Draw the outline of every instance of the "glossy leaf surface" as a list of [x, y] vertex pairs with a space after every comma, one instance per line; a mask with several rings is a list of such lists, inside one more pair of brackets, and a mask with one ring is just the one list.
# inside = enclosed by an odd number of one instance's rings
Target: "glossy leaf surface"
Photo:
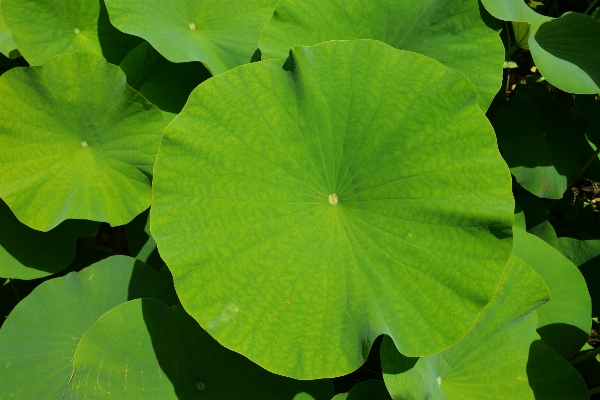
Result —
[[[374, 339], [382, 333], [390, 334], [403, 353], [423, 356], [443, 350], [464, 336], [493, 295], [511, 251], [512, 198], [508, 171], [499, 155], [491, 127], [477, 105], [475, 90], [464, 76], [422, 55], [401, 51], [375, 40], [331, 41], [314, 47], [296, 47], [287, 63], [290, 73], [268, 62], [249, 64], [207, 81], [192, 93], [185, 109], [167, 128], [155, 169], [154, 203], [151, 214], [151, 228], [162, 256], [172, 272], [181, 303], [205, 329], [227, 347], [236, 350], [270, 371], [302, 379], [343, 375], [361, 366]], [[437, 321], [443, 317], [453, 322], [441, 329]], [[482, 184], [486, 185], [486, 197], [478, 195]], [[431, 84], [439, 88], [435, 93], [428, 90]]]
[[414, 51], [431, 57], [445, 65], [463, 73], [474, 83], [479, 95], [479, 104], [483, 110], [487, 110], [501, 84], [501, 74], [503, 62], [503, 47], [494, 20], [476, 0], [433, 0], [429, 1], [413, 0], [404, 1], [388, 0], [372, 0], [368, 2], [356, 0], [280, 0], [274, 15], [262, 31], [260, 45], [264, 59], [276, 59], [287, 58], [290, 48], [299, 45], [312, 45], [330, 40], [374, 39], [382, 41], [398, 49]]
[[138, 214], [150, 206], [151, 200], [150, 178], [165, 124], [160, 111], [139, 94], [126, 85], [123, 72], [100, 57], [89, 53], [68, 53], [49, 59], [43, 66], [12, 69], [0, 77], [0, 118], [3, 122], [0, 128], [0, 197], [8, 204], [20, 221], [37, 230], [48, 231], [66, 219], [86, 219], [110, 223], [114, 226], [128, 223]]
[[50, 57], [69, 52], [88, 52], [104, 56], [109, 62], [117, 64], [136, 46], [141, 43], [141, 39], [122, 33], [111, 25], [103, 0], [2, 0], [2, 9], [6, 23], [20, 52], [31, 65], [40, 65]]
[[112, 308], [128, 300], [143, 297], [151, 297], [153, 284], [156, 278], [156, 272], [141, 262], [125, 256], [115, 256], [102, 261], [77, 273], [73, 271], [64, 277], [46, 281], [39, 286], [13, 310], [0, 330], [0, 363], [2, 370], [0, 377], [0, 398], [31, 399], [62, 398], [73, 372], [73, 357], [81, 338], [97, 319]]
[[122, 31], [144, 38], [159, 52], [170, 61], [178, 63], [193, 61], [202, 61], [214, 75], [249, 62], [257, 49], [261, 30], [273, 13], [277, 0], [177, 0], [157, 2], [150, 0], [106, 0], [112, 23]]
[[329, 380], [298, 381], [272, 374], [255, 365], [242, 356], [223, 347], [211, 337], [179, 305], [170, 309], [161, 302], [153, 299], [139, 299], [122, 304], [100, 318], [82, 339], [74, 359], [74, 375], [65, 399], [108, 399], [112, 398], [143, 399], [203, 399], [234, 400], [242, 399], [273, 400], [329, 400], [334, 392]]

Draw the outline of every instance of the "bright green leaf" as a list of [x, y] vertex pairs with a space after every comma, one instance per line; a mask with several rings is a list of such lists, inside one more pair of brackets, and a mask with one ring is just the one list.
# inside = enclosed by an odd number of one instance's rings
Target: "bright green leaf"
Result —
[[585, 122], [576, 118], [546, 89], [540, 86], [521, 86], [510, 100], [503, 105], [494, 121], [498, 142], [506, 161], [518, 183], [527, 190], [539, 197], [557, 199], [562, 198], [569, 184], [580, 177], [582, 168], [594, 152], [585, 138]]
[[242, 64], [249, 63], [258, 46], [261, 29], [273, 13], [277, 0], [174, 0], [157, 2], [153, 0], [106, 0], [111, 19], [115, 26], [125, 32], [144, 38], [167, 59], [173, 62], [201, 61], [216, 75]]
[[596, 21], [590, 16], [578, 13], [567, 13], [557, 19], [552, 18], [539, 14], [526, 5], [523, 0], [482, 0], [485, 7], [492, 15], [501, 20], [528, 23], [530, 27], [528, 42], [533, 59], [537, 67], [544, 77], [553, 85], [567, 92], [592, 94], [600, 92], [600, 21]]
[[89, 53], [68, 53], [49, 59], [43, 66], [13, 69], [0, 76], [0, 121], [0, 192], [0, 197], [8, 204], [20, 221], [35, 229], [48, 231], [66, 219], [86, 219], [110, 223], [114, 226], [127, 223], [152, 204], [150, 178], [165, 124], [160, 111], [126, 84], [123, 72], [100, 57]]
[[512, 25], [516, 43], [517, 46], [522, 49], [529, 50], [529, 46], [528, 42], [529, 38], [530, 28], [529, 24], [526, 22], [513, 22]]
[[[364, 361], [375, 338], [386, 332], [404, 353], [414, 355], [428, 355], [443, 350], [464, 336], [495, 292], [510, 252], [514, 203], [508, 171], [499, 154], [491, 127], [476, 103], [476, 90], [462, 74], [419, 54], [398, 50], [376, 40], [329, 41], [318, 46], [294, 48], [286, 71], [268, 62], [249, 64], [206, 81], [193, 92], [181, 114], [167, 128], [156, 163], [151, 228], [161, 254], [173, 274], [177, 292], [184, 307], [216, 339], [272, 372], [303, 379], [342, 375], [357, 369]], [[452, 322], [440, 326], [441, 318]]]
[[97, 223], [86, 221], [66, 221], [52, 230], [46, 233], [34, 230], [19, 222], [7, 205], [0, 199], [0, 260], [0, 277], [29, 280], [44, 277], [65, 269], [74, 260], [76, 249], [75, 242], [78, 237], [91, 235], [98, 227]]
[[546, 344], [563, 357], [568, 359], [579, 351], [588, 338], [591, 327], [591, 300], [583, 277], [575, 265], [568, 260], [558, 251], [537, 237], [518, 229], [514, 229], [514, 254], [532, 266], [541, 276], [547, 284], [551, 294], [551, 300], [536, 311], [539, 319], [537, 331]]
[[128, 84], [137, 90], [151, 102], [160, 108], [164, 114], [167, 124], [181, 111], [193, 89], [203, 81], [210, 78], [211, 74], [201, 62], [173, 63], [166, 59], [150, 46], [148, 42], [144, 42], [134, 49], [123, 61], [120, 65], [127, 77]]
[[122, 256], [115, 256], [102, 261], [78, 273], [72, 272], [64, 277], [50, 280], [41, 284], [13, 310], [0, 330], [0, 399], [61, 399], [73, 372], [73, 358], [81, 338], [97, 319], [117, 305], [129, 300], [141, 297], [151, 297], [156, 274], [153, 269], [137, 260]]
[[600, 316], [600, 240], [581, 240], [572, 238], [562, 237], [558, 239], [558, 250], [573, 263], [577, 266], [585, 279], [592, 303], [592, 316], [596, 317]]
[[139, 299], [122, 304], [101, 317], [83, 337], [74, 358], [74, 374], [66, 398], [71, 399], [102, 399], [121, 398], [130, 400], [141, 399], [200, 399], [237, 400], [241, 399], [274, 400], [329, 400], [334, 392], [329, 380], [309, 381], [297, 381], [267, 372], [240, 355], [223, 347], [209, 335], [179, 305], [170, 309], [161, 302], [151, 299]]
[[479, 104], [483, 110], [487, 110], [501, 84], [504, 58], [504, 49], [493, 19], [476, 0], [433, 0], [429, 1], [415, 0], [371, 0], [367, 2], [360, 0], [280, 0], [274, 15], [262, 31], [260, 45], [264, 59], [277, 59], [286, 58], [291, 47], [298, 45], [311, 45], [330, 40], [375, 39], [380, 40], [396, 48], [421, 53], [465, 74], [474, 83], [479, 95]]
[[2, 8], [0, 8], [0, 53], [4, 54], [6, 57], [10, 57], [11, 52], [16, 51], [16, 46], [13, 39], [12, 35], [8, 29], [5, 22], [3, 17]]
[[468, 399], [475, 400], [520, 399], [535, 399], [528, 381], [527, 367], [530, 345], [537, 336], [535, 332], [537, 319], [533, 310], [548, 300], [550, 294], [545, 283], [531, 267], [514, 255], [508, 263], [498, 290], [491, 302], [484, 310], [472, 330], [457, 344], [438, 354], [422, 358], [408, 358], [399, 353], [390, 339], [386, 337], [383, 342], [381, 350], [382, 367], [387, 387], [394, 399]]
[[109, 62], [117, 64], [136, 46], [141, 43], [141, 39], [122, 33], [111, 25], [103, 0], [2, 0], [2, 9], [6, 23], [20, 52], [31, 65], [39, 65], [52, 56], [72, 52], [87, 52], [103, 55]]

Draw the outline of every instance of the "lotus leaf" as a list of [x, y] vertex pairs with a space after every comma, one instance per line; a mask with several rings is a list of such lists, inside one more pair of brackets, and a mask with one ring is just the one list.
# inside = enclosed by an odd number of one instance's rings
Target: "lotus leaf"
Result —
[[66, 219], [86, 219], [118, 225], [126, 224], [151, 204], [151, 173], [165, 125], [164, 119], [159, 110], [125, 83], [125, 76], [119, 68], [106, 62], [102, 57], [89, 53], [68, 53], [48, 59], [43, 66], [12, 69], [0, 77], [0, 118], [3, 122], [0, 128], [0, 196], [9, 206], [20, 221], [37, 230], [48, 231]]
[[7, 27], [3, 16], [2, 9], [0, 6], [0, 53], [4, 54], [6, 57], [10, 57], [12, 53], [16, 50], [16, 46], [13, 39], [11, 34]]
[[414, 51], [431, 57], [445, 65], [463, 73], [474, 83], [479, 95], [479, 104], [484, 111], [488, 108], [501, 84], [501, 72], [504, 59], [504, 51], [494, 20], [476, 0], [433, 0], [429, 1], [413, 0], [404, 1], [388, 0], [371, 0], [367, 2], [360, 0], [280, 0], [272, 18], [262, 31], [260, 45], [264, 59], [277, 59], [286, 58], [291, 47], [298, 45], [311, 45], [330, 40], [355, 39], [378, 39], [398, 49]]
[[302, 382], [272, 374], [255, 365], [242, 356], [223, 347], [206, 333], [180, 306], [169, 308], [159, 301], [152, 299], [139, 299], [122, 304], [101, 317], [83, 337], [74, 358], [74, 373], [66, 399], [108, 399], [112, 398], [143, 399], [202, 399], [235, 400], [241, 399], [274, 400], [330, 400], [334, 389], [328, 380], [308, 381]]
[[[284, 70], [268, 61], [245, 65], [204, 82], [192, 94], [182, 112], [167, 128], [156, 163], [151, 228], [160, 252], [171, 271], [182, 306], [218, 341], [271, 371], [300, 379], [336, 376], [351, 372], [363, 363], [375, 338], [386, 332], [405, 355], [429, 355], [447, 348], [465, 335], [494, 294], [510, 252], [514, 203], [508, 171], [500, 156], [491, 127], [476, 102], [476, 91], [465, 76], [423, 55], [395, 49], [377, 40], [329, 41], [315, 46], [294, 48]], [[438, 322], [442, 317], [452, 322], [441, 328]]]
[[202, 61], [214, 75], [251, 61], [253, 55], [257, 49], [261, 30], [273, 13], [277, 0], [174, 0], [157, 2], [153, 0], [106, 0], [111, 19], [115, 26], [124, 32], [144, 38], [168, 60], [178, 63], [192, 61]]
[[537, 331], [546, 344], [563, 357], [568, 359], [577, 353], [586, 342], [591, 330], [591, 300], [583, 277], [575, 265], [568, 260], [558, 251], [536, 236], [515, 228], [514, 254], [529, 264], [540, 274], [547, 284], [551, 294], [551, 300], [536, 311], [539, 319]]
[[50, 280], [41, 284], [27, 297], [20, 302], [9, 316], [0, 330], [0, 363], [3, 372], [0, 376], [0, 399], [61, 399], [69, 383], [73, 370], [73, 358], [81, 338], [97, 319], [114, 307], [128, 300], [143, 297], [151, 297], [153, 284], [156, 278], [156, 271], [139, 261], [125, 256], [114, 256], [85, 269], [78, 273], [72, 272], [64, 277]]
[[524, 0], [482, 0], [483, 4], [492, 15], [501, 20], [519, 22], [527, 22], [530, 26], [529, 38], [528, 42], [531, 53], [538, 69], [547, 80], [555, 86], [567, 92], [592, 94], [600, 92], [600, 22], [587, 15], [576, 13], [567, 13], [557, 19], [544, 16], [536, 12], [526, 5]]

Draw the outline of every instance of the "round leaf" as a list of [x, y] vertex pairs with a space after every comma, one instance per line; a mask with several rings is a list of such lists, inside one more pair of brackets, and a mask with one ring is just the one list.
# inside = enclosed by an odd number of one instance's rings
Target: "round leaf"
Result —
[[240, 355], [221, 346], [212, 338], [179, 305], [170, 309], [161, 302], [151, 299], [139, 299], [122, 304], [101, 317], [83, 337], [74, 358], [74, 374], [67, 395], [70, 399], [107, 399], [114, 398], [141, 399], [208, 399], [231, 400], [245, 399], [270, 400], [330, 400], [333, 393], [332, 383], [328, 380], [312, 381], [297, 381], [267, 372]]
[[[499, 154], [492, 129], [477, 104], [475, 89], [463, 75], [419, 54], [397, 50], [376, 40], [330, 41], [313, 47], [294, 48], [284, 70], [268, 62], [249, 64], [206, 81], [193, 92], [181, 114], [167, 127], [157, 162], [151, 228], [161, 254], [171, 271], [182, 306], [217, 340], [273, 372], [302, 379], [343, 375], [359, 368], [376, 336], [387, 332], [405, 354], [426, 355], [443, 350], [463, 337], [494, 293], [511, 250], [511, 232], [514, 205], [508, 171]], [[449, 326], [439, 326], [442, 317], [453, 321]], [[484, 184], [487, 196], [479, 195]]]
[[504, 51], [494, 20], [476, 0], [435, 0], [431, 1], [411, 0], [371, 0], [365, 3], [361, 0], [280, 0], [272, 20], [267, 23], [261, 35], [260, 47], [264, 59], [277, 59], [286, 58], [291, 47], [298, 45], [311, 45], [330, 40], [375, 39], [380, 40], [396, 48], [421, 53], [463, 73], [474, 83], [479, 95], [478, 103], [486, 111], [501, 85]]
[[159, 52], [170, 61], [175, 62], [202, 61], [214, 75], [218, 74], [245, 63], [249, 63], [258, 46], [261, 29], [273, 13], [277, 0], [177, 0], [157, 2], [153, 0], [106, 0], [112, 23], [122, 31], [144, 38]]
[[69, 218], [109, 222], [112, 226], [125, 224], [151, 205], [150, 176], [165, 125], [160, 111], [126, 84], [123, 72], [100, 57], [89, 53], [70, 53], [51, 58], [41, 67], [12, 69], [0, 77], [0, 118], [3, 122], [0, 128], [0, 196], [10, 207], [20, 221], [35, 229], [47, 231]]
[[112, 308], [128, 300], [143, 297], [151, 297], [156, 274], [153, 269], [139, 261], [125, 256], [115, 256], [102, 261], [77, 273], [73, 271], [64, 277], [50, 280], [43, 283], [17, 305], [0, 329], [0, 398], [29, 399], [62, 398], [73, 371], [73, 358], [81, 338], [97, 319]]
[[52, 56], [70, 52], [87, 52], [103, 55], [109, 62], [117, 64], [136, 46], [142, 41], [138, 38], [124, 34], [111, 25], [103, 0], [2, 0], [2, 9], [6, 23], [20, 52], [31, 65], [39, 65]]
[[532, 266], [541, 276], [549, 287], [551, 295], [551, 300], [537, 311], [539, 321], [538, 326], [538, 333], [547, 345], [563, 357], [568, 359], [578, 352], [587, 340], [591, 327], [591, 300], [583, 277], [577, 268], [558, 251], [536, 236], [525, 232], [519, 229], [514, 229], [514, 254]]
[[399, 353], [390, 339], [385, 337], [381, 349], [382, 367], [386, 383], [393, 399], [470, 399], [474, 400], [519, 399], [534, 399], [528, 380], [527, 366], [530, 346], [535, 337], [537, 318], [533, 310], [548, 300], [550, 294], [546, 285], [539, 275], [529, 265], [513, 255], [508, 263], [499, 288], [491, 302], [482, 312], [480, 317], [473, 328], [460, 342], [439, 354], [422, 358], [408, 358]]
[[519, 22], [527, 22], [530, 26], [528, 42], [533, 59], [537, 67], [545, 78], [555, 86], [567, 92], [592, 94], [600, 92], [600, 22], [590, 16], [578, 13], [566, 13], [558, 19], [540, 15], [525, 4], [525, 0], [482, 0], [483, 4], [492, 15], [501, 20]]
[[0, 200], [0, 247], [0, 276], [6, 278], [12, 278], [28, 280], [47, 276], [65, 269], [74, 260], [76, 251], [75, 241], [78, 237], [91, 235], [98, 227], [97, 223], [86, 221], [66, 221], [51, 231], [46, 233], [34, 230], [19, 222], [7, 205]]
[[191, 92], [203, 81], [210, 78], [211, 74], [201, 62], [173, 63], [167, 60], [149, 45], [148, 42], [144, 42], [134, 49], [123, 61], [120, 66], [126, 75], [128, 84], [138, 91], [151, 102], [160, 108], [168, 123], [179, 113], [185, 104]]

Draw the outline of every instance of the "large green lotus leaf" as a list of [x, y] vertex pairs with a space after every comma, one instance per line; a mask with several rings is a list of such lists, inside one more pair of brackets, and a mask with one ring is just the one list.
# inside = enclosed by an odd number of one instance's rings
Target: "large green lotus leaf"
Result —
[[16, 50], [16, 46], [13, 39], [12, 35], [8, 29], [5, 22], [3, 16], [2, 9], [0, 6], [0, 53], [4, 54], [6, 57], [10, 57], [11, 53]]
[[151, 297], [156, 274], [152, 268], [135, 259], [123, 256], [113, 256], [85, 269], [78, 273], [72, 272], [64, 277], [50, 280], [41, 284], [27, 297], [21, 301], [11, 313], [0, 330], [0, 365], [2, 369], [0, 376], [0, 399], [61, 399], [73, 372], [73, 358], [81, 338], [97, 319], [114, 307], [128, 300], [143, 297]]
[[47, 276], [67, 268], [75, 257], [76, 249], [75, 242], [78, 237], [91, 235], [98, 227], [98, 223], [87, 221], [66, 221], [50, 231], [45, 233], [30, 228], [20, 223], [5, 203], [0, 199], [0, 261], [0, 276], [6, 278], [12, 278], [28, 280]]
[[474, 327], [459, 343], [440, 353], [428, 357], [418, 358], [405, 357], [397, 351], [392, 341], [386, 337], [383, 342], [381, 350], [382, 367], [387, 387], [394, 399], [535, 399], [528, 383], [527, 366], [530, 345], [534, 339], [537, 319], [533, 310], [548, 300], [550, 296], [547, 286], [538, 274], [528, 265], [514, 255], [508, 263], [500, 285], [492, 301], [482, 312], [480, 317]]
[[170, 61], [175, 62], [201, 61], [216, 75], [235, 67], [250, 62], [257, 49], [261, 30], [273, 13], [278, 0], [174, 0], [157, 2], [153, 0], [106, 0], [111, 19], [115, 26], [125, 32], [144, 38], [159, 52]]
[[383, 381], [379, 380], [368, 380], [359, 383], [352, 387], [352, 389], [347, 393], [342, 393], [333, 397], [332, 400], [392, 400]]
[[578, 13], [567, 13], [557, 19], [540, 15], [525, 4], [525, 0], [481, 0], [486, 9], [496, 18], [507, 21], [526, 22], [531, 26], [528, 42], [531, 53], [537, 67], [545, 78], [555, 86], [567, 92], [592, 94], [600, 92], [600, 22], [590, 16]]
[[210, 73], [201, 62], [173, 63], [166, 59], [150, 46], [148, 42], [144, 42], [134, 49], [123, 61], [120, 65], [127, 77], [128, 84], [137, 90], [151, 102], [160, 108], [168, 124], [181, 110], [185, 104], [191, 92], [203, 81], [211, 77]]
[[333, 387], [330, 380], [299, 381], [269, 373], [238, 354], [223, 347], [209, 335], [179, 306], [170, 308], [155, 299], [139, 299], [122, 304], [101, 317], [82, 338], [74, 358], [74, 374], [65, 399], [165, 399], [234, 400], [242, 399], [273, 400], [330, 400], [333, 394]]
[[521, 186], [538, 197], [560, 199], [571, 183], [580, 177], [582, 168], [594, 153], [585, 136], [586, 123], [573, 115], [546, 89], [541, 86], [519, 87], [512, 99], [505, 103], [494, 120], [499, 145], [506, 161], [517, 181]]
[[[470, 82], [461, 74], [419, 54], [398, 50], [376, 40], [330, 41], [313, 47], [295, 47], [284, 70], [269, 62], [251, 63], [206, 81], [193, 92], [181, 114], [167, 128], [155, 169], [154, 203], [151, 213], [151, 228], [161, 254], [173, 274], [177, 292], [184, 307], [217, 340], [273, 372], [301, 379], [345, 375], [362, 365], [376, 336], [388, 333], [404, 353], [423, 356], [443, 350], [463, 337], [494, 293], [511, 250], [511, 235], [505, 228], [512, 225], [514, 205], [508, 171], [500, 156], [491, 127], [476, 103], [476, 93]], [[486, 196], [480, 196], [481, 184], [486, 186]], [[441, 318], [453, 322], [441, 327]]]
[[558, 250], [566, 257], [578, 267], [584, 278], [592, 301], [592, 316], [596, 317], [600, 316], [600, 239], [582, 240], [564, 237], [558, 238]]
[[486, 111], [501, 85], [504, 59], [504, 48], [493, 19], [476, 0], [410, 0], [406, 1], [388, 0], [373, 0], [366, 2], [359, 0], [280, 0], [273, 16], [262, 31], [260, 43], [263, 59], [277, 59], [286, 58], [291, 47], [298, 45], [311, 45], [330, 40], [377, 39], [399, 49], [414, 51], [431, 57], [445, 65], [463, 73], [474, 83], [479, 95], [478, 103]]
[[108, 222], [113, 226], [126, 224], [151, 205], [151, 173], [166, 122], [159, 110], [125, 83], [125, 76], [119, 68], [109, 64], [102, 57], [89, 53], [69, 53], [51, 58], [40, 67], [12, 69], [0, 77], [0, 120], [0, 196], [10, 207], [20, 221], [35, 229], [47, 231], [69, 218]]
[[514, 229], [514, 254], [532, 266], [541, 276], [549, 287], [551, 295], [551, 300], [537, 311], [539, 321], [537, 330], [542, 339], [555, 351], [563, 357], [568, 359], [578, 352], [587, 340], [591, 327], [591, 302], [584, 278], [575, 265], [568, 260], [557, 250], [538, 237], [518, 229]]
[[2, 0], [2, 9], [6, 23], [20, 52], [31, 65], [40, 65], [50, 57], [64, 53], [73, 52], [87, 52], [103, 55], [109, 62], [117, 64], [136, 46], [141, 43], [141, 39], [122, 33], [111, 25], [105, 5], [103, 0]]

